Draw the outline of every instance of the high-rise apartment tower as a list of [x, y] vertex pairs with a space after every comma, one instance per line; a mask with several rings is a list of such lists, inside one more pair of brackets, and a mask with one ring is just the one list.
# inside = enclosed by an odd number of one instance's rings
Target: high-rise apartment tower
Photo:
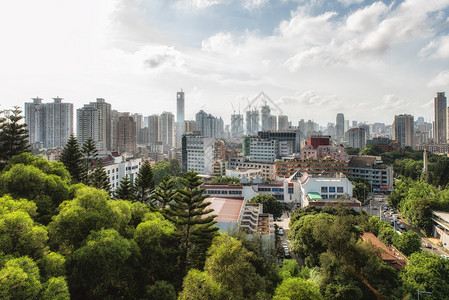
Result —
[[181, 92], [177, 92], [177, 116], [176, 120], [177, 126], [177, 143], [181, 143], [182, 136], [184, 132], [185, 109], [185, 95], [183, 91], [181, 89]]
[[42, 103], [42, 98], [33, 98], [31, 103], [25, 103], [25, 121], [29, 134], [29, 138], [30, 144], [40, 144], [43, 148], [64, 147], [66, 144], [68, 139], [73, 132], [73, 103], [62, 103], [63, 98], [55, 97], [53, 103]]
[[434, 99], [434, 130], [435, 142], [438, 144], [447, 144], [447, 99], [444, 92], [438, 92], [436, 97]]

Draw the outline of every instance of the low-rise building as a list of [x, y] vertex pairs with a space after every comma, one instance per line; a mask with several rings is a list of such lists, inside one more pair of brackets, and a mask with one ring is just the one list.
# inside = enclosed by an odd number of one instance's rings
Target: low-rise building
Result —
[[316, 135], [307, 139], [306, 145], [301, 149], [300, 154], [301, 159], [305, 160], [312, 159], [323, 159], [327, 158], [339, 160], [347, 160], [347, 155], [345, 151], [343, 146], [339, 143], [337, 146], [333, 146], [331, 142], [331, 136], [316, 136]]
[[426, 150], [426, 151], [438, 154], [448, 154], [449, 152], [449, 144], [434, 144], [428, 143], [430, 144], [421, 144], [416, 146], [415, 149], [418, 150], [422, 150], [420, 151]]
[[262, 176], [265, 178], [275, 179], [274, 165], [273, 163], [269, 163], [253, 162], [248, 160], [243, 157], [232, 157], [230, 158], [229, 159], [229, 169], [234, 169], [232, 170], [241, 169], [257, 169], [261, 170]]
[[317, 160], [310, 160], [288, 159], [283, 159], [285, 160], [275, 162], [275, 175], [277, 178], [282, 177], [289, 177], [298, 171], [298, 170], [302, 173], [307, 173], [313, 176], [323, 175], [322, 176], [339, 174], [341, 173], [345, 175], [348, 173], [348, 162], [333, 159]]
[[371, 186], [372, 192], [380, 192], [391, 191], [393, 188], [393, 167], [384, 165], [380, 157], [372, 156], [353, 156], [350, 160], [348, 166], [348, 177], [353, 178], [361, 178], [367, 180]]
[[388, 246], [383, 243], [373, 234], [368, 232], [364, 232], [362, 238], [363, 240], [368, 242], [375, 249], [380, 252], [381, 258], [386, 264], [398, 270], [404, 268], [408, 263], [408, 259], [401, 253], [397, 249], [392, 246]]
[[142, 162], [142, 158], [132, 159], [127, 160], [121, 157], [116, 157], [115, 161], [109, 164], [104, 167], [110, 183], [111, 187], [111, 191], [114, 192], [116, 188], [120, 185], [120, 181], [127, 175], [130, 179], [131, 183], [133, 183], [140, 169]]

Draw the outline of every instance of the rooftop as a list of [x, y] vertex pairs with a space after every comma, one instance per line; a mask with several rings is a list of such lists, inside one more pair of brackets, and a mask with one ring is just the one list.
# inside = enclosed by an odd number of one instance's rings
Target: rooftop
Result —
[[315, 192], [309, 192], [307, 195], [308, 198], [312, 201], [320, 201], [324, 199], [322, 197], [319, 193]]
[[243, 199], [239, 199], [219, 197], [209, 197], [205, 200], [211, 202], [208, 208], [215, 210], [207, 216], [216, 215], [215, 221], [220, 222], [238, 222], [238, 220], [244, 201]]
[[404, 268], [407, 263], [407, 260], [403, 257], [399, 257], [389, 248], [383, 243], [373, 234], [369, 232], [364, 232], [362, 238], [364, 241], [368, 241], [370, 242], [372, 246], [376, 247], [380, 252], [382, 260], [389, 262], [392, 267], [396, 269]]

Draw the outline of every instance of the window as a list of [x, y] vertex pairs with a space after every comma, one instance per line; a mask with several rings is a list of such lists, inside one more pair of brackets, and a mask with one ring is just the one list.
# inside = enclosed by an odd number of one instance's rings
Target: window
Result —
[[329, 195], [329, 199], [335, 199], [335, 195]]
[[323, 199], [327, 199], [328, 197], [328, 195], [321, 195]]
[[282, 188], [272, 188], [272, 192], [282, 192], [285, 190]]
[[329, 193], [335, 193], [335, 187], [329, 187]]
[[343, 193], [343, 187], [337, 187], [337, 193]]
[[294, 189], [292, 188], [288, 188], [288, 192], [289, 194], [293, 194], [294, 193]]
[[328, 187], [324, 186], [322, 186], [321, 189], [321, 193], [328, 193]]

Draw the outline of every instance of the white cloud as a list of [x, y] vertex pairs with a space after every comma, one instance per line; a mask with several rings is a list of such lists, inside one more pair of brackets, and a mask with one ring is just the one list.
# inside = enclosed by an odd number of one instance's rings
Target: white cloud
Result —
[[244, 0], [242, 6], [246, 9], [251, 10], [260, 8], [266, 5], [271, 0]]
[[180, 0], [180, 5], [186, 4], [195, 8], [202, 9], [219, 4], [223, 3], [223, 0]]
[[138, 56], [143, 58], [145, 67], [152, 69], [160, 68], [166, 66], [176, 67], [180, 67], [184, 65], [184, 60], [181, 53], [173, 48], [175, 47], [161, 46], [156, 47], [147, 47], [138, 52]]
[[234, 40], [233, 36], [229, 33], [219, 33], [210, 37], [206, 40], [202, 41], [202, 51], [212, 53], [219, 53], [231, 55], [235, 53], [236, 49], [236, 47], [234, 44]]
[[390, 9], [382, 2], [376, 2], [371, 5], [356, 11], [349, 16], [346, 20], [346, 24], [348, 29], [353, 31], [364, 32], [375, 29], [379, 25], [379, 21], [381, 17], [387, 13]]
[[351, 6], [350, 5], [363, 3], [366, 0], [337, 0], [341, 3], [347, 6]]
[[445, 70], [441, 72], [435, 77], [426, 85], [429, 87], [445, 87], [449, 86], [449, 70]]
[[442, 58], [449, 58], [449, 35], [445, 35], [438, 38], [429, 42], [427, 46], [421, 49], [420, 54], [422, 56], [426, 57], [439, 59]]

